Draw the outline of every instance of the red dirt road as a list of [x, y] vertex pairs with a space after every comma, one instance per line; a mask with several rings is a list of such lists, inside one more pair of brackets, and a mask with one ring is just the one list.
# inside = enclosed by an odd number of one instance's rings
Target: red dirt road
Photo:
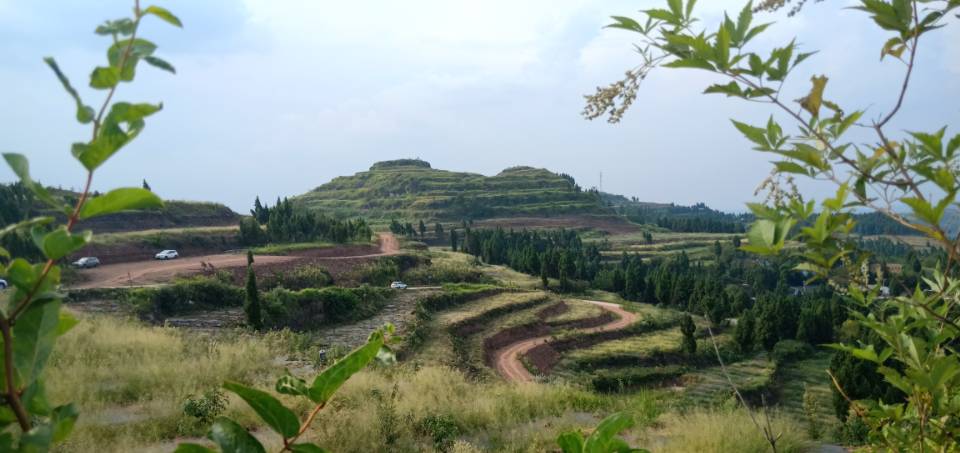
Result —
[[[506, 380], [516, 382], [532, 382], [534, 378], [521, 361], [520, 357], [538, 345], [546, 342], [552, 336], [548, 335], [525, 340], [512, 344], [498, 350], [493, 354], [497, 372]], [[611, 303], [596, 301], [587, 301], [613, 313], [620, 317], [609, 324], [582, 330], [581, 332], [587, 333], [618, 330], [625, 328], [635, 322], [638, 317], [635, 313], [628, 312], [619, 305]]]
[[[215, 254], [201, 256], [180, 258], [167, 261], [154, 260], [104, 265], [91, 269], [79, 271], [86, 277], [85, 281], [73, 287], [77, 289], [147, 285], [165, 282], [179, 275], [202, 273], [201, 263], [206, 263], [218, 269], [226, 269], [246, 266], [246, 254]], [[379, 253], [338, 256], [311, 257], [312, 261], [355, 259], [391, 255], [399, 253], [399, 242], [392, 234], [384, 233], [379, 236], [380, 247]], [[273, 255], [257, 255], [253, 266], [277, 264], [307, 259], [303, 256], [297, 255], [279, 256]]]

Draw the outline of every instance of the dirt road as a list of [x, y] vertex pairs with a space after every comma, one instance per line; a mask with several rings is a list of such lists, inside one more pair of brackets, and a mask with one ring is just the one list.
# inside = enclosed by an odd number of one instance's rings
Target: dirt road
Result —
[[[493, 354], [497, 372], [508, 381], [521, 382], [532, 382], [534, 378], [521, 361], [521, 356], [535, 347], [549, 340], [552, 337], [548, 335], [525, 340], [512, 344], [498, 350]], [[622, 329], [634, 323], [638, 317], [635, 313], [628, 312], [619, 305], [611, 303], [596, 301], [587, 301], [613, 313], [619, 316], [619, 318], [607, 324], [592, 328], [581, 330], [581, 332], [587, 333], [617, 330]]]
[[[226, 269], [246, 266], [246, 254], [214, 254], [194, 257], [185, 257], [167, 261], [154, 260], [103, 265], [96, 268], [79, 271], [86, 277], [85, 281], [74, 286], [75, 289], [146, 285], [165, 282], [179, 275], [195, 274], [204, 271], [200, 263], [205, 263], [217, 269]], [[313, 261], [355, 259], [391, 255], [399, 253], [399, 241], [392, 234], [384, 233], [379, 235], [379, 252], [343, 255], [339, 256], [312, 256], [308, 258]], [[310, 251], [299, 254], [282, 256], [272, 255], [257, 255], [254, 266], [269, 265], [307, 259]]]

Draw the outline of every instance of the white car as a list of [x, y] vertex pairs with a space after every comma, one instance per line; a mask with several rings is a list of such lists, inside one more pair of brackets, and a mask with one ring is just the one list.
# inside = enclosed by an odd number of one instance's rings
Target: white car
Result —
[[83, 257], [78, 260], [72, 263], [72, 266], [79, 268], [91, 268], [96, 267], [100, 265], [100, 260], [95, 257]]
[[395, 281], [391, 283], [390, 288], [395, 289], [405, 289], [409, 286], [404, 283], [400, 281]]
[[179, 253], [175, 250], [163, 250], [155, 255], [155, 259], [160, 260], [166, 260], [175, 259], [179, 257]]
[[9, 285], [7, 281], [3, 279], [0, 279], [0, 289], [6, 289]]

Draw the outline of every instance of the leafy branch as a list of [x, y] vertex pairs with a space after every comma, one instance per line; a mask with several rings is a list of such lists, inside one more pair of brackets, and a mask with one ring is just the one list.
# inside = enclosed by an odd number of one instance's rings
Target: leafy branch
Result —
[[[72, 144], [73, 155], [87, 170], [84, 187], [73, 207], [65, 205], [30, 176], [28, 159], [21, 154], [3, 153], [4, 159], [20, 180], [38, 199], [66, 218], [65, 225], [53, 226], [53, 217], [40, 217], [24, 221], [0, 230], [0, 236], [28, 229], [34, 243], [46, 259], [43, 263], [32, 264], [0, 248], [0, 255], [8, 260], [2, 271], [14, 288], [0, 312], [0, 334], [3, 342], [2, 403], [7, 413], [0, 409], [0, 428], [16, 422], [20, 432], [19, 439], [9, 430], [0, 435], [0, 450], [38, 451], [46, 451], [69, 434], [78, 415], [76, 408], [70, 404], [51, 409], [43, 390], [42, 371], [57, 338], [77, 323], [73, 317], [60, 311], [61, 297], [57, 290], [60, 279], [59, 261], [88, 244], [93, 232], [74, 233], [77, 222], [98, 216], [131, 209], [148, 209], [162, 206], [162, 201], [155, 194], [140, 188], [121, 188], [93, 198], [90, 191], [95, 170], [138, 135], [144, 127], [144, 118], [161, 109], [159, 105], [111, 102], [120, 81], [133, 82], [136, 64], [140, 59], [173, 72], [173, 66], [151, 56], [157, 45], [135, 37], [141, 20], [145, 15], [153, 15], [176, 26], [182, 26], [178, 18], [165, 9], [153, 5], [143, 10], [137, 1], [134, 7], [134, 18], [109, 21], [97, 29], [97, 33], [114, 35], [114, 43], [108, 51], [109, 66], [95, 68], [90, 78], [91, 88], [109, 90], [98, 114], [86, 104], [52, 57], [44, 59], [76, 105], [76, 120], [82, 124], [92, 124], [91, 141]], [[128, 40], [118, 42], [118, 36], [131, 36]]]

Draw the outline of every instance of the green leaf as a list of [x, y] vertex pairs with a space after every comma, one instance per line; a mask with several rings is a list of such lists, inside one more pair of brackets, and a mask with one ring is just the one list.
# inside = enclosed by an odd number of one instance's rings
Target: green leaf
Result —
[[90, 87], [97, 89], [110, 89], [116, 86], [119, 81], [119, 75], [117, 69], [113, 67], [97, 67], [92, 71], [90, 78]]
[[214, 450], [198, 444], [188, 443], [183, 443], [178, 445], [174, 452], [175, 453], [216, 453], [216, 451]]
[[156, 49], [156, 45], [151, 42], [141, 38], [132, 40], [126, 39], [115, 42], [108, 50], [108, 59], [110, 66], [119, 71], [119, 80], [124, 81], [133, 81], [135, 74], [135, 69], [140, 59], [152, 55]]
[[811, 81], [813, 86], [808, 95], [798, 101], [804, 109], [810, 113], [814, 117], [819, 117], [819, 113], [823, 100], [823, 95], [828, 78], [824, 76], [812, 76]]
[[87, 244], [92, 237], [92, 232], [89, 230], [79, 234], [73, 234], [67, 230], [65, 225], [45, 234], [39, 228], [34, 228], [34, 241], [48, 259], [54, 260], [58, 260], [78, 250]]
[[282, 394], [301, 396], [308, 396], [310, 390], [305, 381], [292, 375], [287, 374], [280, 377], [275, 386], [276, 391]]
[[144, 61], [153, 66], [171, 73], [176, 74], [176, 70], [171, 64], [164, 60], [156, 57], [149, 56], [144, 57]]
[[265, 453], [265, 449], [258, 440], [237, 423], [225, 417], [218, 417], [211, 427], [208, 437], [221, 447], [222, 453]]
[[563, 432], [557, 439], [557, 443], [560, 447], [563, 453], [583, 453], [584, 436], [579, 431]]
[[671, 24], [675, 24], [679, 23], [679, 18], [675, 16], [672, 12], [662, 9], [650, 9], [641, 11], [646, 14], [650, 17], [654, 19], [661, 20], [667, 22]]
[[620, 449], [614, 450], [610, 448], [613, 444], [619, 444], [614, 438], [620, 432], [633, 426], [634, 422], [633, 418], [629, 415], [625, 413], [616, 413], [609, 416], [602, 421], [586, 440], [584, 444], [584, 450], [587, 452], [597, 452], [620, 451]]
[[111, 111], [104, 120], [96, 139], [88, 144], [82, 143], [74, 143], [72, 150], [73, 155], [89, 170], [94, 170], [138, 135], [144, 127], [144, 118], [162, 109], [162, 104], [155, 105], [146, 103], [134, 104], [123, 102], [118, 102], [111, 107]]
[[58, 337], [63, 335], [76, 326], [79, 322], [70, 312], [66, 311], [60, 311], [56, 334]]
[[23, 229], [30, 227], [44, 225], [48, 224], [54, 220], [53, 217], [43, 216], [45, 217], [37, 217], [12, 224], [0, 229], [0, 238], [14, 231]]
[[182, 28], [182, 23], [179, 18], [174, 15], [168, 10], [161, 7], [155, 6], [152, 5], [143, 10], [143, 15], [147, 15], [150, 14], [155, 16], [174, 26]]
[[735, 41], [739, 43], [738, 47], [740, 47], [747, 42], [745, 40], [753, 18], [753, 4], [751, 0], [744, 7], [739, 14], [735, 34], [734, 32]]
[[375, 358], [384, 342], [383, 333], [375, 330], [371, 335], [367, 343], [352, 352], [323, 371], [314, 381], [310, 389], [309, 398], [316, 403], [326, 403], [345, 381], [351, 376], [362, 369]]
[[758, 145], [759, 148], [765, 149], [769, 149], [770, 145], [767, 140], [765, 129], [752, 126], [739, 122], [735, 120], [731, 120], [735, 127], [748, 139]]
[[103, 24], [99, 26], [95, 29], [95, 33], [102, 36], [120, 35], [127, 36], [131, 35], [133, 33], [135, 26], [134, 22], [129, 17], [116, 20], [108, 20]]
[[69, 209], [65, 206], [54, 199], [47, 189], [40, 184], [33, 181], [30, 175], [29, 168], [29, 162], [25, 156], [15, 153], [4, 153], [3, 156], [10, 167], [19, 178], [23, 185], [33, 192], [41, 201], [61, 212], [69, 214]]
[[730, 57], [731, 31], [726, 24], [722, 24], [719, 28], [716, 38], [715, 57], [716, 55], [716, 66], [720, 69], [727, 69], [730, 65]]
[[61, 406], [54, 409], [51, 418], [53, 442], [57, 443], [66, 439], [72, 431], [75, 424], [79, 416], [79, 411], [73, 403]]
[[48, 424], [37, 424], [31, 429], [20, 437], [20, 447], [18, 451], [21, 453], [45, 453], [49, 451], [53, 441], [53, 428]]
[[327, 453], [327, 450], [313, 444], [307, 443], [302, 443], [298, 444], [295, 444], [290, 447], [293, 453]]
[[44, 61], [54, 72], [60, 82], [68, 93], [74, 100], [76, 104], [76, 117], [77, 121], [83, 124], [87, 124], [93, 121], [95, 114], [93, 108], [84, 104], [83, 103], [78, 93], [72, 86], [67, 77], [63, 74], [55, 60], [51, 57], [45, 57]]
[[729, 97], [743, 97], [744, 95], [738, 83], [732, 81], [727, 84], [723, 85], [719, 84], [712, 85], [705, 90], [703, 94], [709, 94], [716, 93], [725, 94]]
[[709, 62], [705, 60], [697, 58], [689, 58], [681, 59], [677, 59], [663, 65], [664, 67], [675, 68], [691, 68], [702, 69], [710, 71], [716, 71], [716, 68]]
[[20, 384], [26, 386], [39, 376], [45, 366], [53, 347], [58, 332], [60, 304], [58, 300], [43, 302], [32, 302], [17, 319], [13, 329], [15, 341], [13, 345], [14, 364], [19, 377]]
[[809, 176], [808, 170], [804, 167], [800, 165], [793, 162], [787, 161], [777, 161], [779, 162], [774, 162], [777, 172], [782, 173], [791, 173], [804, 175]]
[[80, 213], [80, 219], [86, 219], [94, 217], [123, 211], [159, 208], [163, 207], [163, 201], [155, 194], [148, 190], [140, 188], [119, 188], [102, 195], [89, 199], [82, 207]]
[[273, 429], [286, 439], [294, 437], [298, 432], [300, 427], [298, 417], [278, 400], [268, 393], [241, 385], [234, 382], [227, 382], [222, 386], [238, 395], [248, 403], [260, 417]]

